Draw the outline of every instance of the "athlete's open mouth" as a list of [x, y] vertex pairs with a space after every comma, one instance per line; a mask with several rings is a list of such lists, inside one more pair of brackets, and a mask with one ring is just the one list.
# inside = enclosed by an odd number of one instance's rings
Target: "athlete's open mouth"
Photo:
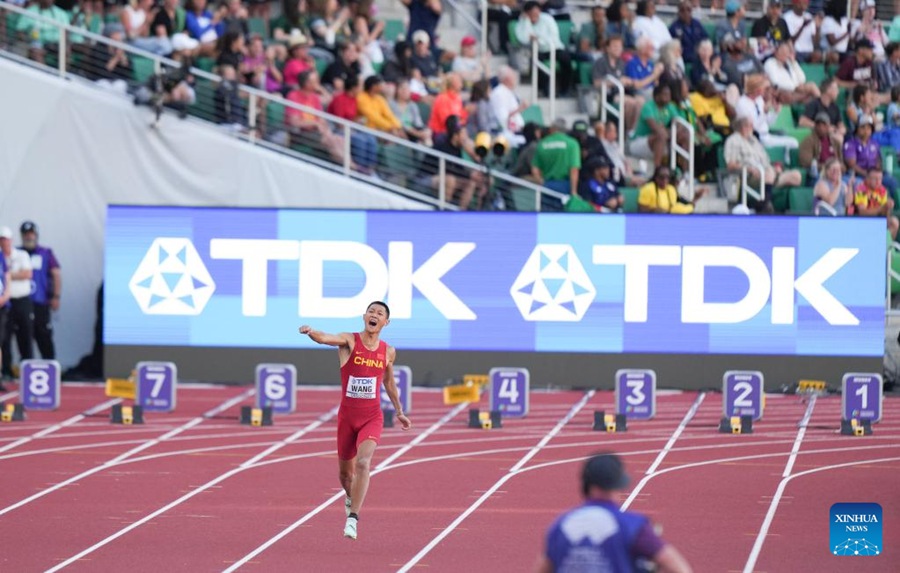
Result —
[[377, 326], [377, 320], [372, 319], [370, 320], [369, 320], [368, 324], [373, 327]]

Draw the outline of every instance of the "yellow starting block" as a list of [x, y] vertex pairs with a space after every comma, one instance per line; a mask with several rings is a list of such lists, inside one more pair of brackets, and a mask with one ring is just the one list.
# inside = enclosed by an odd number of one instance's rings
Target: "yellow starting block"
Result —
[[614, 414], [604, 414], [604, 424], [607, 432], [611, 433], [616, 431], [616, 422]]
[[489, 383], [489, 376], [485, 374], [464, 374], [463, 377], [463, 385], [473, 385], [478, 386], [479, 390], [480, 390]]
[[798, 392], [826, 392], [826, 381], [810, 380], [800, 380], [798, 384]]
[[5, 422], [24, 421], [24, 406], [20, 403], [5, 403], [0, 411], [0, 421]]
[[105, 392], [108, 397], [111, 397], [127, 399], [135, 399], [136, 393], [136, 384], [133, 378], [126, 379], [108, 378], [106, 381]]
[[474, 384], [462, 384], [458, 385], [445, 386], [443, 389], [443, 400], [445, 405], [450, 405], [468, 402], [478, 402], [480, 399], [480, 387]]
[[730, 417], [730, 422], [731, 430], [733, 434], [740, 434], [742, 429], [741, 422], [741, 417], [737, 416]]

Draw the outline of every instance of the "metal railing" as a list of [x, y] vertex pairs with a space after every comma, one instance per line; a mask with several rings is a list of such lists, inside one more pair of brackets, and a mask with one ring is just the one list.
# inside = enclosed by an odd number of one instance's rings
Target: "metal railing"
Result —
[[[765, 200], [765, 166], [761, 163], [752, 163], [742, 165], [741, 170], [741, 199], [743, 206], [747, 206], [748, 195], [761, 202]], [[760, 187], [758, 190], [753, 188], [750, 184], [749, 172], [753, 169], [757, 170], [759, 174], [759, 183]]]
[[[461, 189], [447, 189], [448, 172], [481, 172], [487, 189], [482, 201], [474, 201], [477, 208], [504, 203], [506, 210], [538, 211], [548, 207], [556, 209], [564, 195], [482, 164], [441, 153], [423, 145], [306, 107], [256, 88], [225, 80], [219, 75], [192, 66], [185, 80], [191, 95], [178, 100], [167, 90], [163, 95], [148, 89], [155, 79], [162, 81], [182, 73], [180, 63], [94, 33], [85, 28], [62, 24], [0, 0], [0, 18], [14, 25], [6, 27], [6, 37], [0, 37], [0, 56], [53, 73], [63, 78], [119, 91], [125, 97], [148, 96], [148, 105], [157, 110], [157, 120], [173, 116], [170, 110], [175, 109], [188, 120], [215, 124], [228, 133], [251, 144], [292, 156], [353, 178], [445, 210], [460, 209], [452, 200]], [[33, 40], [28, 34], [19, 34], [16, 25], [24, 17], [58, 29], [59, 38], [55, 45], [46, 47], [44, 61], [36, 61], [31, 53]], [[128, 63], [127, 76], [109, 77], [107, 66], [120, 51]], [[298, 116], [317, 123], [320, 128], [309, 130], [295, 129], [294, 120]]]
[[[618, 131], [617, 129], [619, 149], [625, 150], [625, 117], [624, 112], [625, 88], [621, 81], [613, 76], [607, 76], [602, 80], [600, 92], [600, 115], [601, 121], [605, 124], [607, 120], [607, 114], [611, 113], [616, 116], [618, 125]], [[610, 83], [617, 89], [617, 96], [613, 102], [609, 102], [608, 92]]]
[[[695, 147], [695, 131], [693, 126], [683, 118], [676, 116], [673, 119], [670, 131], [670, 168], [674, 174], [677, 165], [677, 161], [680, 156], [688, 162], [688, 170], [686, 174], [688, 185], [688, 199], [693, 200], [695, 192], [695, 180], [694, 176], [695, 166], [694, 145]], [[680, 127], [688, 132], [688, 144], [687, 148], [682, 147], [678, 142], [678, 131]]]
[[540, 61], [538, 44], [538, 40], [531, 40], [531, 70], [532, 102], [538, 102], [539, 73], [544, 73], [548, 75], [549, 114], [551, 123], [555, 119], [556, 115], [556, 67], [557, 63], [556, 54], [556, 49], [551, 47], [549, 54], [549, 66]]

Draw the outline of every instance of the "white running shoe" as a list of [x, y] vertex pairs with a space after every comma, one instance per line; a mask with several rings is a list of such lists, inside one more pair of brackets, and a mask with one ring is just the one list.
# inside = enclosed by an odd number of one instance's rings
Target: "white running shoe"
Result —
[[349, 496], [345, 496], [345, 515], [349, 517], [349, 515], [351, 511], [351, 499]]
[[346, 521], [345, 527], [343, 533], [344, 537], [349, 538], [355, 540], [357, 539], [357, 528], [358, 520], [355, 518], [348, 517]]

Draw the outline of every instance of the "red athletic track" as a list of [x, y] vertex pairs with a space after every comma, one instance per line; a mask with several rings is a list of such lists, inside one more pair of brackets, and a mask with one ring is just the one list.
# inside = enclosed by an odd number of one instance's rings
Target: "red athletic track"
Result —
[[[772, 504], [799, 433], [797, 425], [808, 406], [797, 396], [769, 396], [764, 418], [749, 435], [718, 434], [722, 395], [706, 393], [690, 422], [678, 429], [699, 395], [693, 392], [660, 395], [655, 420], [631, 423], [626, 434], [591, 431], [594, 410], [613, 411], [611, 392], [531, 392], [531, 413], [524, 419], [504, 418], [502, 430], [467, 430], [467, 407], [444, 406], [437, 391], [415, 390], [412, 412], [414, 431], [386, 429], [374, 463], [390, 462], [373, 477], [356, 542], [342, 538], [343, 506], [339, 499], [334, 449], [336, 389], [300, 388], [297, 413], [276, 418], [276, 426], [257, 428], [237, 424], [239, 406], [253, 401], [246, 387], [180, 387], [176, 413], [148, 413], [142, 426], [110, 425], [108, 400], [101, 385], [65, 385], [58, 412], [29, 411], [27, 421], [0, 425], [0, 572], [46, 571], [60, 565], [71, 571], [222, 571], [239, 562], [241, 571], [381, 572], [408, 569], [433, 572], [481, 571], [516, 572], [531, 570], [540, 552], [545, 528], [560, 511], [579, 503], [578, 474], [583, 457], [603, 448], [624, 454], [636, 493], [629, 508], [649, 514], [699, 572], [743, 571], [760, 536], [754, 571], [900, 571], [900, 400], [885, 399], [885, 419], [870, 437], [838, 436], [840, 397], [818, 398], [806, 430], [778, 503]], [[877, 557], [836, 557], [829, 554], [828, 511], [833, 502], [873, 501], [883, 505], [884, 553]], [[768, 512], [771, 526], [759, 536]], [[1, 400], [17, 400], [9, 392]]]

